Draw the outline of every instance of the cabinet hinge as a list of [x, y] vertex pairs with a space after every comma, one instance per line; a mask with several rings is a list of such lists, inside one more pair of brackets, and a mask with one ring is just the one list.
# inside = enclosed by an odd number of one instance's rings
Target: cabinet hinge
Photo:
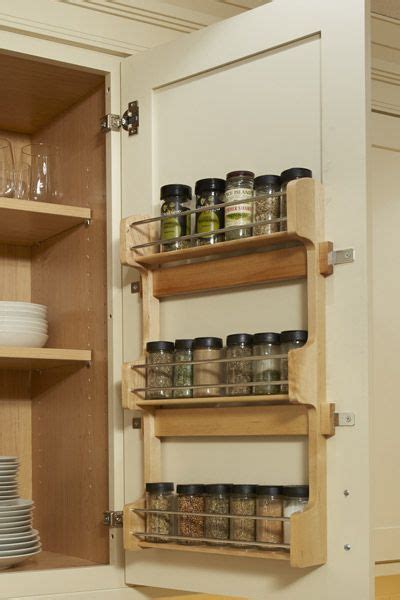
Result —
[[105, 511], [103, 514], [103, 524], [109, 527], [122, 527], [123, 525], [123, 512], [121, 511]]
[[130, 101], [128, 107], [121, 118], [120, 115], [110, 113], [102, 117], [100, 123], [101, 129], [104, 133], [111, 131], [120, 131], [121, 127], [128, 132], [130, 136], [138, 133], [139, 123], [139, 108], [138, 101]]
[[350, 412], [335, 412], [334, 417], [334, 423], [336, 427], [351, 427], [355, 426], [355, 414]]
[[354, 262], [355, 258], [355, 252], [353, 248], [349, 248], [341, 250], [334, 250], [329, 254], [328, 259], [328, 264], [333, 265], [343, 264], [347, 263]]

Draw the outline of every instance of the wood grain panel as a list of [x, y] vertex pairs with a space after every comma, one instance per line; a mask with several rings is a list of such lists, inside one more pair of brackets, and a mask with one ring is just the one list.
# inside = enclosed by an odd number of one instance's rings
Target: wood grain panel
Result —
[[92, 222], [89, 227], [75, 229], [47, 241], [32, 250], [32, 298], [37, 302], [49, 305], [49, 347], [69, 347], [93, 350], [92, 366], [72, 373], [62, 368], [33, 374], [32, 383], [33, 413], [32, 417], [33, 437], [33, 494], [38, 507], [35, 516], [46, 550], [99, 562], [108, 563], [108, 532], [102, 524], [102, 514], [108, 507], [107, 349], [106, 230], [105, 183], [105, 141], [99, 130], [99, 119], [104, 112], [104, 90], [100, 89], [35, 136], [60, 146], [63, 159], [63, 169], [61, 182], [64, 204], [86, 206], [92, 210]]

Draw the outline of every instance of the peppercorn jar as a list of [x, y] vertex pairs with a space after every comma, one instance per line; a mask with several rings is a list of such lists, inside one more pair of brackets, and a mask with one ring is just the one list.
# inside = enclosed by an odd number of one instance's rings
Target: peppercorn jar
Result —
[[[278, 518], [283, 516], [283, 511], [282, 486], [260, 485], [256, 491], [256, 514], [260, 517], [269, 517]], [[257, 520], [256, 529], [256, 537], [257, 541], [275, 544], [283, 543], [283, 521], [266, 520]]]
[[[185, 513], [193, 513], [195, 514], [183, 515], [178, 514], [177, 523], [177, 529], [178, 535], [187, 538], [204, 538], [205, 530], [205, 517], [195, 513], [205, 513], [205, 507], [204, 484], [181, 484], [177, 486], [177, 511]], [[198, 544], [199, 542], [183, 539], [178, 542], [185, 544]]]
[[[175, 507], [174, 484], [170, 482], [160, 482], [156, 483], [146, 483], [146, 509], [160, 511], [174, 511]], [[146, 533], [154, 534], [154, 538], [147, 537], [147, 540], [159, 542], [167, 541], [169, 540], [158, 536], [173, 536], [175, 532], [174, 521], [174, 515], [170, 514], [152, 513], [147, 513], [146, 518]]]
[[222, 388], [215, 386], [223, 384], [223, 363], [217, 362], [205, 362], [221, 359], [223, 356], [223, 342], [221, 338], [215, 337], [200, 337], [194, 339], [193, 346], [193, 357], [194, 361], [204, 361], [203, 363], [194, 365], [193, 376], [194, 386], [203, 386], [193, 390], [193, 396], [197, 397], [218, 396], [223, 395]]
[[[286, 355], [281, 360], [281, 380], [288, 380], [289, 375], [288, 370], [288, 357], [287, 355], [289, 351], [302, 347], [307, 342], [308, 336], [308, 332], [304, 330], [290, 330], [281, 332], [281, 348], [282, 354]], [[287, 395], [289, 388], [288, 383], [282, 383], [280, 392]]]
[[[201, 179], [197, 181], [195, 186], [196, 204], [196, 209], [204, 208], [208, 206], [215, 206], [224, 202], [225, 180], [216, 178]], [[216, 209], [205, 210], [196, 214], [196, 234], [200, 234], [212, 232], [224, 228], [224, 208]], [[224, 233], [215, 233], [217, 234], [203, 236], [196, 239], [196, 245], [201, 245], [214, 244], [224, 240]]]
[[251, 361], [241, 360], [252, 355], [253, 336], [246, 333], [228, 335], [226, 341], [227, 345], [226, 350], [226, 359], [240, 359], [238, 360], [232, 360], [226, 363], [226, 384], [242, 384], [232, 387], [227, 387], [226, 390], [227, 395], [235, 396], [240, 395], [247, 395], [251, 394], [252, 388], [249, 384], [252, 380], [252, 366]]
[[161, 187], [160, 192], [160, 198], [162, 202], [161, 211], [161, 216], [172, 215], [161, 220], [160, 233], [161, 240], [173, 240], [169, 242], [162, 243], [162, 251], [166, 251], [177, 250], [191, 246], [190, 240], [175, 240], [175, 238], [191, 234], [191, 216], [184, 214], [190, 209], [186, 204], [191, 201], [192, 195], [192, 190], [190, 186], [179, 184], [169, 184]]
[[256, 197], [254, 211], [254, 221], [261, 224], [254, 226], [253, 235], [262, 235], [274, 233], [280, 231], [280, 224], [278, 220], [280, 216], [280, 205], [281, 199], [279, 194], [281, 187], [281, 178], [277, 175], [262, 175], [255, 178], [254, 183], [255, 195]]
[[[256, 516], [256, 486], [248, 484], [240, 484], [238, 485], [233, 485], [231, 489], [230, 504], [230, 511], [231, 515], [246, 516]], [[256, 538], [256, 526], [255, 519], [241, 518], [230, 518], [230, 539], [234, 541], [245, 542], [254, 542]]]
[[[283, 495], [283, 516], [288, 517], [297, 512], [303, 512], [308, 504], [309, 498], [309, 485], [297, 485], [295, 486], [284, 486], [282, 491]], [[283, 530], [283, 540], [285, 544], [290, 544], [291, 536], [291, 528], [290, 521], [285, 521]]]
[[173, 386], [181, 389], [175, 389], [173, 395], [176, 398], [192, 397], [193, 389], [192, 391], [193, 379], [193, 367], [190, 363], [193, 357], [192, 353], [193, 341], [192, 339], [177, 339], [175, 342], [175, 349], [174, 362], [180, 364], [175, 364], [174, 369], [174, 381]]
[[[263, 332], [254, 334], [253, 341], [253, 355], [271, 357], [253, 361], [253, 381], [258, 384], [253, 387], [254, 394], [265, 395], [280, 394], [280, 383], [274, 384], [274, 381], [279, 382], [281, 375], [281, 362], [280, 358], [273, 358], [277, 355], [279, 356], [281, 351], [280, 340], [280, 334], [273, 332]], [[264, 386], [261, 382], [265, 382]]]
[[[312, 170], [305, 168], [295, 167], [286, 170], [281, 173], [281, 192], [282, 192], [280, 208], [280, 214], [281, 218], [287, 217], [287, 200], [286, 196], [288, 183], [294, 180], [304, 178], [312, 178]], [[280, 231], [287, 231], [287, 220], [280, 221]]]
[[174, 356], [174, 343], [169, 341], [152, 341], [147, 343], [146, 348], [147, 352], [146, 357], [146, 362], [148, 366], [146, 370], [146, 399], [165, 399], [173, 397], [171, 388], [173, 383], [173, 368], [172, 364]]
[[205, 519], [205, 537], [221, 541], [229, 539], [229, 533], [230, 529], [229, 518], [220, 515], [228, 515], [230, 508], [230, 494], [231, 484], [210, 484], [205, 486], [205, 512], [218, 516], [207, 516]]
[[[253, 202], [248, 200], [253, 198], [254, 178], [254, 173], [250, 171], [234, 171], [227, 174], [226, 179], [225, 202], [238, 202], [230, 206], [225, 206], [225, 229], [226, 227], [225, 240], [236, 240], [241, 238], [250, 237], [252, 234], [252, 227], [244, 227], [253, 222]], [[237, 227], [229, 231], [230, 227]]]

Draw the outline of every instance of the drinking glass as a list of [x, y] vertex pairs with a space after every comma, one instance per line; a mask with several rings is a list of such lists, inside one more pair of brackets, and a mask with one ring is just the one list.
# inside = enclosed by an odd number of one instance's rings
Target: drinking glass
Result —
[[30, 179], [31, 175], [30, 164], [26, 162], [21, 159], [16, 172], [15, 191], [15, 197], [19, 199], [29, 199], [30, 185]]
[[15, 184], [14, 173], [14, 162], [11, 144], [6, 138], [0, 138], [0, 196], [7, 197], [13, 197], [14, 195]]
[[55, 201], [59, 195], [59, 191], [57, 187], [57, 177], [59, 158], [59, 150], [56, 146], [41, 142], [27, 145], [22, 148], [22, 162], [27, 162], [30, 166], [30, 175], [29, 198], [33, 200], [48, 202]]

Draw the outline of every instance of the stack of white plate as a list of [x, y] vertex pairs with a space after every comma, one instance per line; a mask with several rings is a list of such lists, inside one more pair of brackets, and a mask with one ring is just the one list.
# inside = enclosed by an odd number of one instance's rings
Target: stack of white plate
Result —
[[0, 456], [0, 570], [8, 568], [28, 559], [41, 551], [41, 545], [38, 531], [32, 528], [32, 513], [34, 506], [33, 500], [20, 499], [18, 493], [17, 474], [19, 466], [18, 457]]
[[48, 337], [48, 330], [47, 307], [43, 305], [26, 302], [12, 302], [0, 301], [0, 346], [14, 346], [37, 347], [42, 347], [46, 344]]

